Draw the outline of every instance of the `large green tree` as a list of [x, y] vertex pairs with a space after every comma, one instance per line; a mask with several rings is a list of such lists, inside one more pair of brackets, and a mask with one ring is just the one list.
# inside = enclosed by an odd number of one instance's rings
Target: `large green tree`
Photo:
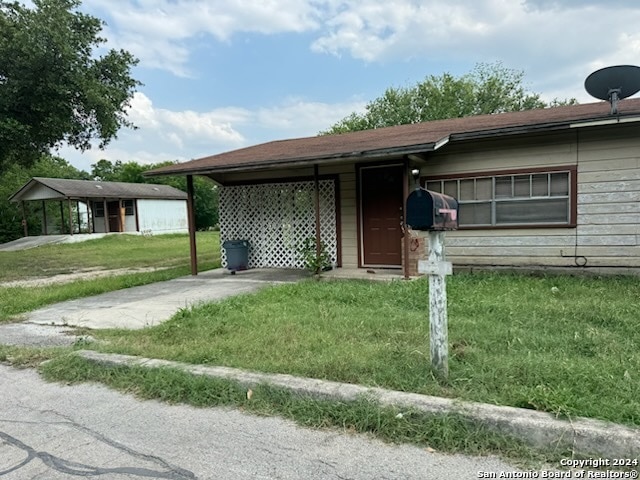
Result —
[[122, 50], [110, 50], [98, 57], [96, 50], [106, 41], [99, 36], [103, 26], [102, 20], [78, 11], [80, 0], [34, 0], [31, 8], [18, 3], [0, 0], [0, 173], [14, 163], [29, 167], [52, 148], [65, 142], [81, 150], [89, 149], [95, 140], [101, 149], [114, 138], [121, 127], [135, 127], [126, 119], [126, 110], [139, 82], [131, 77], [131, 69], [138, 62], [129, 52]]
[[[141, 165], [136, 162], [123, 162], [119, 160], [112, 162], [103, 158], [91, 166], [91, 177], [103, 181], [113, 181], [137, 183], [156, 183], [169, 185], [186, 192], [186, 176], [150, 177], [143, 176], [146, 171], [177, 163], [169, 161], [146, 165]], [[216, 226], [219, 220], [218, 207], [218, 190], [216, 185], [208, 179], [200, 176], [194, 176], [194, 200], [196, 229], [203, 230]]]
[[575, 99], [553, 101], [549, 104], [543, 101], [539, 94], [527, 91], [523, 83], [524, 72], [507, 68], [500, 63], [478, 64], [471, 72], [458, 77], [445, 73], [439, 76], [427, 76], [425, 80], [410, 87], [388, 88], [383, 95], [368, 103], [364, 113], [352, 113], [320, 134], [332, 134], [443, 119], [463, 117], [481, 114], [490, 114], [577, 103]]

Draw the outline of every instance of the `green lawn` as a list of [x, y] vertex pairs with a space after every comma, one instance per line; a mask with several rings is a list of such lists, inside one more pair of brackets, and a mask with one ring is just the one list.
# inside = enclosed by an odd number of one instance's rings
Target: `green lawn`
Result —
[[446, 385], [434, 380], [429, 368], [427, 281], [376, 283], [361, 281], [318, 282], [313, 280], [284, 285], [179, 312], [173, 319], [159, 326], [139, 331], [100, 331], [93, 334], [109, 344], [93, 347], [101, 350], [197, 363], [221, 365], [365, 384], [401, 390], [542, 410], [565, 416], [585, 416], [640, 426], [640, 301], [640, 281], [636, 278], [536, 277], [489, 273], [453, 275], [448, 281], [449, 309], [450, 379]]
[[[31, 279], [81, 271], [87, 269], [105, 270], [123, 268], [155, 267], [160, 270], [141, 273], [131, 273], [75, 281], [70, 283], [32, 287], [0, 287], [0, 322], [12, 321], [16, 315], [57, 302], [94, 295], [110, 291], [166, 280], [190, 274], [189, 240], [187, 235], [167, 235], [148, 237], [129, 235], [114, 235], [99, 239], [73, 244], [49, 245], [27, 250], [12, 252], [0, 252], [0, 282]], [[219, 233], [215, 232], [198, 232], [197, 239], [199, 271], [220, 267]]]
[[[190, 265], [189, 248], [189, 240], [187, 234], [170, 234], [151, 236], [129, 235], [109, 235], [105, 237], [80, 243], [48, 245], [21, 251], [0, 252], [0, 282], [50, 276], [76, 272], [80, 270], [94, 268], [107, 269], [151, 267], [160, 268], [186, 266]], [[197, 232], [198, 256], [201, 267], [210, 268], [219, 261], [219, 234], [215, 232]]]

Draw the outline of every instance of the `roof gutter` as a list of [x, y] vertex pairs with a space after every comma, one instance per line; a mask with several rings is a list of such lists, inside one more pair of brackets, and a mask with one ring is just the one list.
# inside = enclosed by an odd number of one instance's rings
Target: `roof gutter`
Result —
[[631, 117], [618, 117], [606, 119], [581, 122], [572, 123], [568, 126], [571, 128], [578, 128], [589, 127], [602, 126], [623, 123], [635, 123], [640, 122], [640, 116], [635, 116]]
[[435, 142], [433, 150], [435, 151], [439, 149], [449, 143], [450, 139], [450, 135], [446, 135], [448, 136], [442, 138], [436, 142]]

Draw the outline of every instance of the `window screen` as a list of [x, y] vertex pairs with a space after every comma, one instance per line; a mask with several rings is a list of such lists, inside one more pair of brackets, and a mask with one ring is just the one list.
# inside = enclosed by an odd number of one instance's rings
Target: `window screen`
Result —
[[441, 180], [429, 180], [425, 183], [427, 189], [453, 196], [458, 200], [460, 209], [459, 222], [460, 226], [484, 226], [569, 224], [571, 220], [571, 171], [559, 171], [546, 173], [524, 173], [490, 176], [481, 176], [473, 178], [449, 178]]

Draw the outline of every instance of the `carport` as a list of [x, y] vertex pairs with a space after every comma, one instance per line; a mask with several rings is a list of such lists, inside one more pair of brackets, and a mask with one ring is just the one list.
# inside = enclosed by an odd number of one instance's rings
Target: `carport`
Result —
[[[167, 185], [114, 182], [34, 177], [10, 197], [10, 201], [21, 204], [25, 237], [28, 236], [27, 211], [27, 203], [39, 203], [42, 216], [42, 235], [61, 234], [131, 232], [139, 232], [145, 230], [153, 230], [152, 226], [162, 224], [162, 227], [156, 227], [157, 233], [172, 233], [187, 230], [186, 209], [186, 193]], [[46, 206], [53, 201], [59, 204], [59, 210], [52, 219], [52, 209]]]

